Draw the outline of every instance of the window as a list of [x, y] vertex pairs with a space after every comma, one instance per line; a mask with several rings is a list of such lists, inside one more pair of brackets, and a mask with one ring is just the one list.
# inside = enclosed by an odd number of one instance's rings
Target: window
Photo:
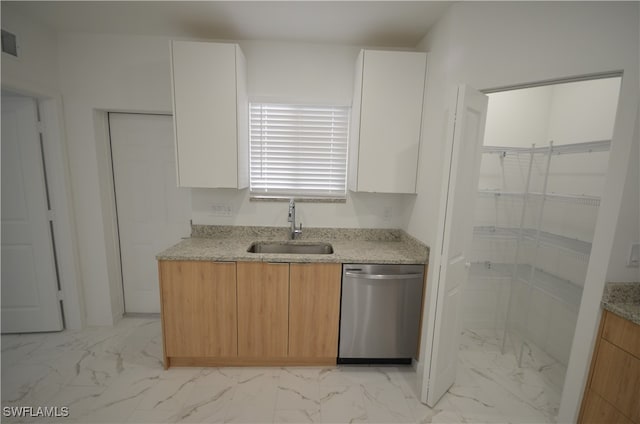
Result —
[[346, 198], [346, 177], [347, 145], [349, 125], [349, 107], [253, 103], [250, 106], [250, 192], [253, 197]]

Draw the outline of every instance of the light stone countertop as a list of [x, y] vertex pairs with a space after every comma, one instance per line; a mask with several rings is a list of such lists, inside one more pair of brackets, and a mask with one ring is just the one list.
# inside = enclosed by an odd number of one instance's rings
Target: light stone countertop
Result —
[[192, 237], [185, 239], [157, 255], [157, 260], [236, 261], [283, 262], [360, 263], [399, 264], [425, 264], [428, 260], [429, 248], [401, 230], [304, 228], [301, 238], [292, 243], [305, 244], [315, 242], [329, 243], [333, 246], [334, 254], [259, 254], [246, 252], [252, 243], [267, 241], [288, 241], [288, 227], [246, 227], [224, 226], [207, 226], [193, 225], [192, 230]]
[[603, 308], [623, 318], [640, 325], [640, 283], [621, 283], [609, 282], [605, 287], [602, 302]]

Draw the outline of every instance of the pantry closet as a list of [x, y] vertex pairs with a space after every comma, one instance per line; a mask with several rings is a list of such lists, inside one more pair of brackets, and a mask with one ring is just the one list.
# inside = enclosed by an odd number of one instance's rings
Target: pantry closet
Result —
[[479, 346], [492, 346], [503, 355], [514, 355], [516, 368], [528, 368], [543, 374], [544, 380], [560, 394], [568, 361], [591, 250], [591, 246], [606, 174], [620, 83], [620, 77], [541, 86], [489, 94], [489, 106], [476, 204], [471, 268], [464, 294], [464, 333]]

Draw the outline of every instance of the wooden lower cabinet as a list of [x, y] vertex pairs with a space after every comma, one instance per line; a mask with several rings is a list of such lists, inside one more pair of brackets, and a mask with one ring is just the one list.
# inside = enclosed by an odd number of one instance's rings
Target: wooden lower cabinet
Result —
[[219, 263], [199, 261], [159, 261], [159, 267], [165, 368], [171, 365], [172, 361], [188, 361], [192, 358], [231, 358], [237, 356], [236, 263]]
[[338, 351], [338, 341], [340, 306], [341, 278], [341, 264], [295, 264], [291, 263], [290, 268], [290, 285], [289, 328], [288, 353], [290, 357], [299, 358], [321, 358], [329, 362], [335, 363]]
[[289, 321], [288, 313], [289, 305], [289, 263], [239, 262], [237, 266], [238, 320], [238, 357], [243, 358], [286, 358], [288, 349], [287, 342], [288, 338], [287, 333]]
[[640, 422], [640, 359], [633, 356], [616, 346], [603, 339], [600, 345], [591, 385], [591, 390], [598, 394], [610, 403], [623, 414], [628, 417], [634, 422]]
[[159, 261], [159, 267], [164, 353], [164, 366], [231, 366], [258, 365], [326, 365], [337, 363], [341, 278], [341, 264], [301, 264], [250, 262], [231, 263], [199, 261]]
[[579, 422], [584, 423], [631, 423], [640, 424], [640, 358], [639, 353], [640, 325], [624, 319], [610, 312], [605, 311], [602, 320], [581, 411]]

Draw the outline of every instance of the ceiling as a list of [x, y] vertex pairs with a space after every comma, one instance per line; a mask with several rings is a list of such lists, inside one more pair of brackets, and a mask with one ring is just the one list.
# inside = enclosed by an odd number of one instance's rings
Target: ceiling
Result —
[[452, 2], [416, 1], [265, 1], [97, 1], [24, 1], [12, 2], [2, 1], [3, 8], [7, 3], [58, 32], [114, 33], [211, 39], [216, 40], [268, 40], [322, 43], [334, 43], [367, 46], [394, 47], [415, 47], [433, 24], [441, 17]]

